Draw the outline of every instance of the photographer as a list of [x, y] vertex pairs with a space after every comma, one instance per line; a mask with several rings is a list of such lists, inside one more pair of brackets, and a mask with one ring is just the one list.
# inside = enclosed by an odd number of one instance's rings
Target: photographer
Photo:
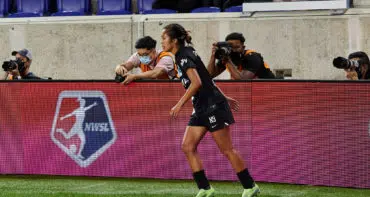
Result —
[[338, 57], [333, 60], [333, 64], [335, 68], [343, 69], [346, 73], [346, 78], [350, 80], [365, 80], [370, 79], [370, 70], [369, 72], [370, 61], [368, 56], [365, 52], [361, 51], [357, 52], [355, 52], [350, 54], [347, 59], [343, 57]]
[[226, 42], [219, 42], [213, 44], [212, 53], [207, 69], [212, 77], [216, 77], [220, 74], [226, 69], [230, 72], [231, 79], [235, 80], [239, 80], [254, 79], [259, 78], [270, 79], [275, 78], [274, 74], [270, 70], [268, 65], [264, 62], [263, 57], [258, 53], [252, 50], [245, 50], [245, 46], [244, 44], [245, 40], [244, 36], [240, 33], [231, 33], [225, 38]]
[[14, 51], [13, 50], [12, 55], [16, 57], [16, 60], [4, 61], [2, 67], [6, 73], [6, 80], [17, 80], [26, 79], [30, 80], [35, 79], [41, 79], [35, 75], [31, 72], [28, 70], [30, 70], [30, 66], [32, 62], [32, 55], [30, 51], [26, 49], [23, 49], [19, 51]]
[[[135, 80], [142, 79], [172, 79], [176, 76], [176, 72], [174, 66], [175, 62], [174, 57], [171, 53], [155, 49], [156, 45], [156, 41], [149, 36], [145, 36], [137, 41], [135, 45], [137, 52], [132, 55], [124, 64], [118, 65], [115, 69], [116, 75], [117, 73], [116, 80], [118, 82], [122, 82], [126, 85]], [[142, 73], [136, 74], [127, 73], [135, 67], [140, 67]]]

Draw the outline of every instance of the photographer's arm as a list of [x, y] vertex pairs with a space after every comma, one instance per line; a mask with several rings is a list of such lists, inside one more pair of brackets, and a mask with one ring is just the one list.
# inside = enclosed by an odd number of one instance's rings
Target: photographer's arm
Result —
[[127, 61], [119, 65], [117, 65], [115, 71], [116, 73], [121, 75], [122, 76], [126, 73], [130, 71], [135, 67], [140, 65], [140, 61], [137, 55], [137, 53], [133, 53]]
[[216, 60], [214, 56], [211, 56], [209, 63], [207, 67], [207, 69], [212, 78], [216, 77], [222, 73], [226, 68], [226, 67], [217, 66], [216, 64]]
[[227, 63], [226, 65], [230, 73], [232, 79], [233, 78], [235, 80], [242, 80], [253, 79], [255, 77], [255, 73], [252, 72], [247, 70], [243, 70], [240, 72], [231, 60], [232, 59], [228, 58]]
[[222, 68], [216, 65], [216, 62], [215, 53], [217, 49], [216, 45], [215, 44], [214, 42], [212, 50], [212, 54], [209, 61], [207, 68], [208, 71], [212, 78], [216, 77], [222, 73], [222, 72], [227, 68], [223, 67]]
[[160, 76], [164, 74], [166, 74], [166, 72], [165, 68], [157, 67], [156, 67], [152, 70], [137, 74], [131, 74], [127, 73], [122, 76], [126, 78], [125, 79], [122, 83], [125, 85], [126, 85], [135, 80], [142, 79], [156, 79]]
[[152, 70], [137, 74], [135, 74], [135, 78], [136, 80], [139, 79], [156, 79], [162, 75], [166, 74], [167, 73], [165, 69], [165, 68], [160, 67], [156, 67]]
[[118, 74], [123, 75], [128, 72], [134, 68], [134, 66], [133, 62], [129, 61], [128, 61], [124, 63], [116, 66], [115, 71]]

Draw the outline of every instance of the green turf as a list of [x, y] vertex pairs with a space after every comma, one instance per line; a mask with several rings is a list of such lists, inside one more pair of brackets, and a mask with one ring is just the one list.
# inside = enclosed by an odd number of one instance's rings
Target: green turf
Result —
[[[197, 190], [195, 184], [191, 181], [165, 180], [141, 179], [98, 178], [76, 177], [35, 176], [0, 176], [0, 196], [3, 197], [96, 197], [101, 196], [108, 197], [139, 197], [143, 196], [162, 197], [192, 197], [196, 195]], [[353, 197], [370, 197], [370, 189], [357, 189], [330, 187], [325, 187], [298, 185], [263, 183], [257, 183], [260, 187], [261, 191], [260, 197]], [[241, 197], [242, 189], [239, 183], [235, 182], [211, 182], [212, 186], [216, 189], [216, 197]]]

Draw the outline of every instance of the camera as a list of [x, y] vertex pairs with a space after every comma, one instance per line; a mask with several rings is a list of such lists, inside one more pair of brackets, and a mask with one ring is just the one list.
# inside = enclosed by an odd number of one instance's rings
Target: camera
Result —
[[116, 73], [115, 80], [116, 83], [122, 83], [125, 79], [125, 77], [123, 77], [120, 75]]
[[19, 59], [15, 60], [4, 61], [2, 67], [4, 71], [10, 71], [16, 69], [18, 65], [18, 69], [21, 73], [23, 71], [24, 67], [24, 62], [23, 62]]
[[221, 59], [225, 57], [229, 56], [232, 50], [232, 45], [227, 42], [217, 42], [216, 45], [218, 48], [215, 53], [216, 60], [217, 59]]
[[365, 63], [367, 63], [366, 62], [360, 59], [358, 60], [350, 60], [343, 57], [338, 57], [334, 59], [333, 62], [334, 67], [338, 68], [339, 69], [348, 69], [356, 67], [356, 68]]

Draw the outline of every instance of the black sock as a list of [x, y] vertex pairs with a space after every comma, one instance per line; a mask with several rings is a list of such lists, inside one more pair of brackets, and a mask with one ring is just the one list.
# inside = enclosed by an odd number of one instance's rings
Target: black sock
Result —
[[199, 189], [203, 189], [207, 190], [210, 189], [210, 185], [208, 180], [205, 174], [204, 170], [200, 170], [202, 171], [194, 172], [193, 175], [194, 179]]
[[240, 181], [243, 186], [244, 189], [248, 189], [253, 187], [254, 185], [254, 181], [250, 174], [249, 173], [247, 168], [242, 171], [238, 173], [237, 174], [238, 177]]

